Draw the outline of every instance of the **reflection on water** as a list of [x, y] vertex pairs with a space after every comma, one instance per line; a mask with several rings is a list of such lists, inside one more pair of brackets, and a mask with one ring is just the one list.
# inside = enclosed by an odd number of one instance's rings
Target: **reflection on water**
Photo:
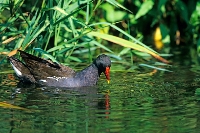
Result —
[[[200, 129], [200, 101], [199, 103], [200, 95], [198, 75], [194, 73], [188, 72], [186, 76], [183, 72], [178, 74], [170, 73], [158, 73], [152, 77], [140, 77], [132, 73], [112, 73], [111, 77], [112, 81], [110, 85], [106, 84], [105, 79], [102, 79], [96, 87], [72, 88], [58, 88], [27, 86], [17, 87], [13, 80], [9, 79], [5, 85], [5, 75], [1, 75], [1, 82], [2, 86], [0, 91], [1, 95], [1, 102], [6, 101], [8, 104], [28, 109], [29, 111], [9, 106], [0, 106], [0, 114], [3, 114], [0, 118], [0, 132], [4, 133], [5, 132], [50, 132], [54, 133], [59, 132], [95, 132], [146, 132], [150, 133], [161, 132], [198, 132]], [[13, 83], [9, 84], [9, 80]]]

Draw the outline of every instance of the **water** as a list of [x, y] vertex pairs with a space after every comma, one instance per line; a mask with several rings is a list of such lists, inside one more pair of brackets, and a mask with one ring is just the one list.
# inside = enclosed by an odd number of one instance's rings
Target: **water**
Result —
[[0, 133], [5, 133], [9, 132], [14, 133], [20, 133], [24, 132], [33, 133], [37, 132], [38, 133], [61, 133], [72, 132], [106, 133], [115, 132], [125, 133], [129, 132], [140, 133], [180, 133], [193, 132], [195, 133], [200, 131], [200, 90], [198, 72], [193, 72], [193, 69], [184, 68], [180, 72], [178, 68], [174, 73], [168, 73], [158, 72], [153, 76], [145, 75], [141, 75], [134, 73], [112, 72], [111, 75], [111, 84], [107, 84], [103, 76], [96, 87], [89, 87], [70, 89], [44, 87], [26, 86], [20, 88], [16, 86], [16, 81], [11, 75], [1, 74], [0, 105]]

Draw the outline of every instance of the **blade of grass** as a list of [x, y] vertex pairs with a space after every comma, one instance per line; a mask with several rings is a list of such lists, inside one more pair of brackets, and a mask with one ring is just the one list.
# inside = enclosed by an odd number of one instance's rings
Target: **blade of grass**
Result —
[[118, 1], [112, 0], [105, 0], [116, 7], [119, 7], [131, 13], [132, 13], [132, 12], [117, 2]]
[[151, 55], [155, 58], [165, 63], [169, 63], [168, 61], [161, 57], [157, 54], [142, 46], [137, 44], [123, 39], [115, 36], [101, 33], [97, 32], [92, 32], [94, 31], [90, 32], [89, 31], [88, 35], [95, 36], [111, 42], [115, 43], [124, 47], [132, 48], [133, 49], [143, 52], [147, 53]]
[[51, 23], [47, 20], [46, 20], [44, 25], [42, 27], [38, 26], [33, 32], [31, 36], [29, 36], [29, 39], [28, 37], [26, 42], [24, 41], [22, 45], [24, 45], [23, 49], [26, 49], [33, 41], [33, 39], [34, 41], [37, 36], [38, 38], [38, 35], [46, 29], [46, 27]]
[[110, 49], [96, 41], [92, 39], [85, 36], [81, 39], [83, 39], [83, 41], [90, 42], [88, 43], [93, 44], [111, 53], [112, 53], [114, 52], [110, 50]]
[[55, 58], [47, 52], [43, 50], [40, 48], [34, 48], [34, 50], [40, 53], [45, 57], [50, 59], [54, 62], [58, 63], [59, 64]]
[[101, 23], [97, 23], [89, 25], [89, 27], [97, 25], [108, 25], [119, 31], [121, 33], [125, 35], [135, 42], [136, 43], [137, 43], [146, 48], [153, 52], [159, 54], [157, 52], [152, 49], [148, 47], [137, 39], [133, 37], [129, 34], [124, 31], [113, 24], [106, 22], [99, 22]]
[[149, 67], [150, 68], [163, 71], [172, 72], [174, 72], [169, 70], [168, 70], [164, 68], [161, 68], [149, 65], [145, 64], [138, 64], [141, 66]]

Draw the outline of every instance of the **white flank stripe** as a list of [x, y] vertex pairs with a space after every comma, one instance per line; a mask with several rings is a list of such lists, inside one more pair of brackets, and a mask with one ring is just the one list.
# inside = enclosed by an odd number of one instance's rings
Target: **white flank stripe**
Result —
[[47, 78], [56, 80], [57, 81], [61, 80], [59, 79], [64, 79], [65, 78], [66, 79], [68, 77], [58, 77], [55, 76], [51, 77], [47, 77]]
[[18, 77], [22, 76], [22, 73], [11, 63], [12, 66], [14, 70]]
[[38, 80], [42, 82], [48, 82], [45, 80]]

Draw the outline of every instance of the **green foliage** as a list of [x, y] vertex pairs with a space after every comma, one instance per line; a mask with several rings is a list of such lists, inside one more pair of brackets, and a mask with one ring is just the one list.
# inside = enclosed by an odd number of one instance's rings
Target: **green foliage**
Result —
[[[196, 42], [199, 48], [199, 2], [196, 0], [191, 1], [177, 0], [144, 0], [146, 1], [139, 0], [131, 1], [119, 0], [121, 1], [109, 0], [105, 1], [101, 0], [95, 1], [87, 0], [83, 1], [73, 0], [68, 1], [62, 0], [48, 0], [37, 1], [11, 0], [0, 1], [0, 37], [1, 41], [0, 52], [7, 52], [19, 48], [33, 53], [33, 50], [38, 51], [38, 47], [41, 54], [50, 54], [57, 58], [55, 59], [63, 62], [72, 61], [80, 62], [87, 58], [92, 61], [93, 56], [102, 53], [106, 53], [113, 57], [116, 61], [122, 57], [126, 63], [132, 65], [133, 55], [137, 55], [135, 50], [129, 49], [130, 47], [134, 49], [141, 46], [157, 54], [159, 54], [140, 41], [149, 41], [153, 42], [155, 38], [150, 37], [158, 26], [160, 30], [163, 42], [170, 44], [171, 45], [166, 45], [162, 52], [169, 53], [174, 47], [179, 45], [177, 40], [187, 44], [191, 43], [191, 38]], [[122, 38], [130, 41], [129, 45], [135, 44], [126, 49], [127, 45], [121, 45], [120, 42], [110, 41], [120, 45], [121, 46], [117, 46], [104, 40], [107, 34], [112, 35], [115, 37]], [[104, 36], [96, 38], [89, 34], [91, 31], [95, 31], [106, 34]], [[146, 61], [145, 53], [138, 55]], [[178, 31], [181, 36], [175, 36]], [[190, 47], [190, 45], [186, 45], [186, 47]], [[152, 58], [148, 58], [149, 61]]]
[[143, 16], [149, 12], [152, 8], [154, 3], [153, 2], [152, 0], [146, 0], [141, 6], [139, 10], [135, 16], [135, 18], [136, 20], [142, 16]]

